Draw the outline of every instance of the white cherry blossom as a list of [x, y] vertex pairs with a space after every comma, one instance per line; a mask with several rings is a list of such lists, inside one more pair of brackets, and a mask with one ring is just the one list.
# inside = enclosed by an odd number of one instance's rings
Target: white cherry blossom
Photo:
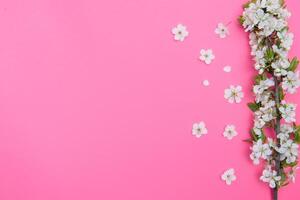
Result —
[[181, 41], [181, 42], [185, 40], [184, 39], [189, 35], [189, 33], [184, 25], [180, 24], [177, 25], [177, 26], [172, 29], [172, 32], [174, 36], [174, 40]]
[[290, 134], [294, 132], [294, 128], [291, 125], [287, 124], [282, 124], [280, 128], [280, 131], [278, 135], [277, 134], [277, 139], [278, 137], [281, 141], [282, 142], [286, 141], [290, 138]]
[[201, 48], [200, 53], [199, 59], [207, 64], [211, 64], [211, 63], [215, 58], [215, 57], [212, 50], [210, 49], [204, 50], [206, 49], [202, 49]]
[[227, 27], [228, 26], [226, 26], [222, 23], [218, 23], [216, 30], [215, 28], [215, 32], [218, 36], [219, 35], [220, 38], [225, 38], [229, 35], [229, 31]]
[[288, 71], [287, 72], [288, 67], [289, 69], [290, 63], [287, 58], [281, 58], [275, 62], [271, 63], [273, 64], [271, 65], [274, 70], [274, 74], [278, 77], [280, 76], [284, 76], [287, 75]]
[[288, 123], [295, 122], [296, 120], [296, 104], [285, 104], [287, 103], [284, 104], [279, 107], [279, 110], [283, 119]]
[[295, 93], [297, 88], [300, 87], [300, 85], [299, 72], [295, 73], [291, 71], [289, 71], [288, 73], [287, 71], [287, 76], [283, 78], [282, 87], [283, 89], [292, 94], [294, 94]]
[[232, 68], [232, 67], [228, 65], [223, 68], [224, 72], [228, 72], [227, 73], [231, 72]]
[[294, 168], [293, 166], [288, 174], [288, 176], [289, 180], [291, 180], [294, 184], [295, 182], [297, 170], [300, 168], [296, 166]]
[[281, 40], [281, 46], [287, 50], [291, 50], [290, 49], [293, 43], [293, 39], [294, 37], [293, 33], [288, 33], [287, 30], [283, 30], [283, 31], [277, 33], [278, 38]]
[[205, 86], [209, 86], [210, 84], [211, 83], [207, 80], [203, 80], [203, 85]]
[[221, 175], [221, 179], [228, 185], [231, 185], [233, 181], [235, 181], [237, 177], [236, 178], [235, 171], [233, 168], [231, 168], [227, 170]]
[[238, 85], [239, 86], [235, 86], [231, 85], [229, 88], [224, 90], [224, 98], [228, 100], [229, 103], [240, 103], [242, 99], [244, 96], [243, 92], [242, 91], [242, 87]]
[[262, 94], [264, 91], [270, 87], [274, 86], [274, 80], [272, 79], [267, 79], [265, 80], [261, 80], [258, 85], [254, 85], [253, 90], [254, 93], [257, 94]]
[[262, 176], [259, 178], [264, 182], [269, 183], [270, 188], [275, 188], [278, 182], [279, 181], [281, 180], [281, 176], [278, 176], [276, 171], [271, 169], [271, 168], [269, 165], [267, 168], [263, 170]]
[[237, 131], [235, 130], [235, 126], [233, 125], [227, 125], [225, 128], [224, 133], [223, 131], [223, 136], [227, 138], [228, 140], [232, 140], [233, 138], [234, 137], [238, 135]]
[[199, 138], [203, 135], [207, 134], [208, 132], [207, 128], [206, 127], [204, 122], [202, 121], [198, 123], [194, 123], [193, 125], [192, 134], [193, 135], [198, 138]]
[[264, 143], [260, 138], [256, 143], [255, 141], [251, 149], [253, 154], [256, 156], [254, 157], [265, 159], [265, 160], [269, 158], [269, 156], [273, 155], [272, 154], [272, 151], [269, 145], [270, 144]]
[[293, 140], [289, 139], [289, 140], [283, 142], [280, 147], [278, 151], [281, 153], [281, 160], [287, 159], [286, 160], [287, 163], [291, 163], [295, 162], [298, 156], [298, 144], [294, 143]]

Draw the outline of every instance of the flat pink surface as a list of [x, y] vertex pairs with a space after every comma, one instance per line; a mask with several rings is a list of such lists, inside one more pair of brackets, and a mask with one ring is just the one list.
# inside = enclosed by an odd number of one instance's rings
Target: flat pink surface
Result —
[[[248, 136], [252, 116], [245, 104], [253, 98], [250, 92], [254, 72], [250, 58], [247, 36], [235, 20], [242, 11], [241, 6], [245, 0], [99, 0], [0, 0], [0, 200], [7, 200], [220, 200], [266, 200], [271, 198], [268, 186], [258, 180], [261, 169], [252, 165], [249, 156], [249, 146], [241, 141]], [[290, 21], [291, 30], [295, 35], [295, 42], [290, 55], [300, 55], [300, 0], [286, 0], [293, 15]], [[242, 84], [246, 96], [240, 104], [228, 104], [223, 97], [223, 90], [231, 84]], [[280, 199], [300, 200], [300, 179], [280, 192]], [[170, 29], [179, 23], [185, 24], [190, 34], [183, 43], [174, 41]], [[213, 48], [216, 58], [209, 67], [197, 59], [201, 48]], [[191, 135], [192, 124], [202, 120], [206, 122], [209, 134], [198, 139]], [[221, 173], [229, 167], [235, 168], [238, 179], [229, 188], [220, 179]], [[218, 22], [229, 23], [230, 36], [222, 41], [213, 33]], [[239, 135], [231, 141], [226, 140], [222, 135], [225, 124], [236, 124]], [[232, 65], [233, 72], [228, 74], [223, 72], [224, 65]], [[202, 87], [204, 78], [211, 81], [210, 87]], [[289, 99], [299, 103], [300, 92]]]

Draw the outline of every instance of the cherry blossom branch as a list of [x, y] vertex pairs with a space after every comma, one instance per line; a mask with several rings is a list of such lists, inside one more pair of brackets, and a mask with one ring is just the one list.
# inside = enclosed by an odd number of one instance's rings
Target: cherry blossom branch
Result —
[[[295, 72], [299, 62], [297, 58], [288, 59], [288, 53], [293, 42], [293, 34], [288, 32], [289, 31], [287, 20], [290, 16], [289, 12], [286, 8], [284, 0], [252, 0], [244, 6], [243, 14], [239, 19], [246, 32], [250, 32], [249, 36], [251, 49], [251, 53], [255, 62], [255, 68], [258, 72], [253, 89], [255, 96], [255, 101], [247, 105], [254, 113], [254, 124], [251, 130], [251, 138], [247, 140], [252, 143], [250, 159], [251, 158], [254, 164], [258, 164], [263, 160], [265, 164], [265, 168], [260, 179], [264, 182], [268, 183], [273, 193], [273, 200], [278, 200], [278, 190], [282, 187], [294, 182], [298, 159], [298, 145], [300, 142], [300, 126], [295, 125], [296, 119], [296, 104], [288, 103], [283, 99], [287, 93], [293, 94], [300, 85], [299, 72]], [[267, 136], [264, 131], [267, 127], [274, 129], [274, 137]]]
[[[280, 104], [280, 100], [279, 93], [280, 88], [278, 80], [276, 76], [273, 76], [275, 87], [275, 95], [276, 113], [276, 120], [274, 129], [277, 137], [280, 133], [280, 119], [281, 121], [280, 113], [278, 108]], [[278, 174], [281, 176], [281, 172], [282, 170], [280, 162], [280, 155], [277, 151], [276, 153], [275, 160], [275, 170], [280, 173]], [[273, 190], [273, 198], [274, 200], [278, 200], [278, 187], [275, 187]], [[278, 145], [280, 143], [279, 141]], [[280, 146], [277, 147], [280, 148]]]

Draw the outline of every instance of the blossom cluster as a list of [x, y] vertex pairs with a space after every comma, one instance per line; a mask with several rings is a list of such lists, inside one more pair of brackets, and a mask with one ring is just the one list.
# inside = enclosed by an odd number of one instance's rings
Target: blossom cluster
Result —
[[[287, 20], [292, 14], [287, 10], [283, 0], [252, 0], [244, 6], [244, 10], [242, 15], [240, 21], [246, 32], [249, 32], [249, 42], [251, 49], [251, 54], [255, 62], [254, 66], [258, 73], [255, 79], [255, 83], [253, 87], [253, 92], [255, 95], [255, 101], [248, 104], [249, 108], [254, 112], [254, 124], [251, 130], [251, 139], [249, 140], [252, 144], [250, 157], [254, 164], [258, 164], [262, 161], [266, 165], [259, 180], [268, 183], [271, 188], [279, 188], [286, 185], [290, 182], [295, 180], [295, 172], [297, 168], [298, 152], [298, 144], [300, 141], [300, 126], [296, 126], [296, 104], [286, 102], [284, 98], [287, 93], [291, 94], [295, 93], [300, 84], [299, 73], [295, 71], [299, 62], [297, 58], [289, 59], [288, 54], [293, 42], [293, 33], [289, 32]], [[276, 133], [272, 138], [272, 134], [266, 134], [268, 128]]]

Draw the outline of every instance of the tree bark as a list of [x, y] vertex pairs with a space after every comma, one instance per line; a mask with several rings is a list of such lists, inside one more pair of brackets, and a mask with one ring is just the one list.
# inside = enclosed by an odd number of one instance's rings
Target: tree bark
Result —
[[[276, 113], [276, 119], [274, 128], [275, 134], [276, 137], [280, 132], [280, 121], [281, 119], [279, 110], [280, 102], [280, 92], [279, 92], [281, 85], [280, 87], [280, 83], [278, 79], [275, 75], [273, 75], [275, 86], [275, 95]], [[280, 157], [279, 153], [276, 153], [275, 162], [275, 169], [277, 173], [277, 175], [281, 176], [281, 170]], [[275, 186], [277, 187], [273, 189], [273, 200], [278, 200], [278, 186]], [[279, 147], [280, 143], [280, 142], [277, 137], [277, 144]]]

